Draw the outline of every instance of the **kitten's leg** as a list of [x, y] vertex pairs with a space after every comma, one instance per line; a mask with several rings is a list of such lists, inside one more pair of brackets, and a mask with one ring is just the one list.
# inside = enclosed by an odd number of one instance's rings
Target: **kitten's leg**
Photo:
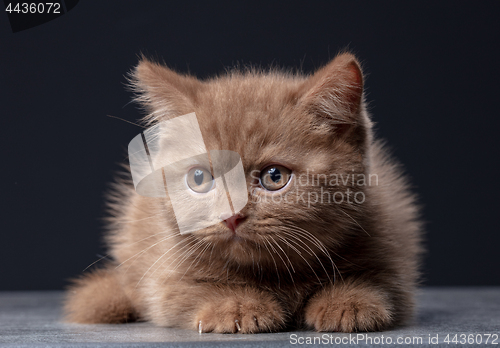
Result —
[[269, 292], [249, 287], [225, 285], [195, 284], [196, 285], [179, 282], [174, 285], [168, 286], [160, 297], [152, 299], [151, 303], [161, 304], [151, 310], [149, 315], [153, 322], [162, 326], [194, 329], [200, 332], [233, 333], [249, 333], [278, 331], [285, 326], [287, 317], [283, 308], [274, 296]]
[[134, 309], [130, 300], [126, 294], [123, 287], [118, 278], [118, 274], [111, 268], [109, 269], [101, 269], [88, 274], [79, 279], [75, 280], [73, 285], [68, 290], [64, 305], [65, 318], [67, 321], [79, 323], [121, 323], [135, 320]]
[[316, 293], [308, 302], [305, 309], [305, 321], [308, 326], [319, 331], [351, 332], [362, 331], [377, 331], [386, 329], [394, 324], [394, 310], [387, 292], [378, 286], [370, 285], [369, 283], [360, 281], [348, 281], [346, 282], [327, 286]]

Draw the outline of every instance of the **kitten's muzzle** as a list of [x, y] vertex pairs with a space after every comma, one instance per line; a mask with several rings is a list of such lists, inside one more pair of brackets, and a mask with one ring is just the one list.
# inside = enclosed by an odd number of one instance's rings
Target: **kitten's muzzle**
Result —
[[223, 223], [230, 229], [234, 232], [239, 224], [241, 224], [246, 218], [244, 215], [240, 214], [235, 214], [227, 219], [223, 220]]

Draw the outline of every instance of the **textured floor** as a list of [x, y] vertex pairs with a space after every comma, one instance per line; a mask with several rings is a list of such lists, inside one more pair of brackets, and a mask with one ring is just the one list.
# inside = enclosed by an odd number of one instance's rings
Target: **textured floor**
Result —
[[[358, 336], [346, 334], [325, 334], [310, 332], [289, 332], [270, 334], [243, 335], [199, 334], [195, 331], [160, 328], [148, 323], [135, 323], [120, 325], [86, 325], [68, 324], [60, 322], [60, 305], [62, 296], [62, 292], [0, 292], [0, 346], [45, 347], [60, 347], [64, 346], [77, 347], [138, 347], [142, 346], [155, 347], [163, 346], [176, 347], [282, 347], [305, 346], [308, 341], [316, 338], [316, 344], [323, 346], [353, 346], [353, 342], [361, 346], [387, 346], [387, 340], [392, 339], [392, 346], [401, 346], [397, 340], [405, 339], [409, 342], [415, 339], [415, 346], [423, 347], [427, 346], [438, 347], [460, 346], [460, 336], [457, 337], [458, 343], [445, 343], [446, 334], [451, 334], [450, 339], [456, 334], [481, 334], [482, 343], [477, 346], [499, 347], [500, 339], [496, 340], [497, 345], [491, 345], [495, 336], [490, 336], [488, 345], [484, 344], [488, 334], [500, 335], [500, 286], [486, 288], [426, 288], [420, 291], [418, 311], [414, 324], [400, 329]], [[429, 337], [436, 343], [436, 334], [439, 344], [429, 344]], [[345, 344], [335, 344], [335, 340], [343, 340]], [[365, 340], [354, 341], [358, 337]], [[477, 341], [480, 336], [474, 336]]]

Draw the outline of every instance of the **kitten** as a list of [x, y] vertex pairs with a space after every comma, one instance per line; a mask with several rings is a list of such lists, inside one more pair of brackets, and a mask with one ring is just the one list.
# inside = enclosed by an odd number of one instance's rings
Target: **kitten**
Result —
[[390, 158], [380, 141], [373, 139], [372, 126], [363, 97], [363, 75], [359, 63], [352, 54], [343, 53], [309, 77], [276, 71], [236, 70], [206, 81], [178, 74], [166, 67], [143, 58], [133, 72], [132, 79], [138, 100], [149, 114], [143, 119], [145, 127], [195, 111], [207, 149], [232, 150], [241, 156], [248, 187], [248, 203], [238, 214], [224, 221], [189, 234], [180, 234], [169, 198], [152, 198], [139, 195], [129, 180], [118, 180], [109, 199], [110, 216], [107, 242], [114, 261], [77, 279], [67, 294], [65, 313], [69, 321], [80, 323], [120, 323], [138, 319], [151, 321], [158, 325], [199, 330], [203, 332], [240, 333], [271, 332], [294, 328], [347, 332], [384, 330], [403, 323], [411, 317], [418, 274], [421, 228], [418, 208], [398, 165]]

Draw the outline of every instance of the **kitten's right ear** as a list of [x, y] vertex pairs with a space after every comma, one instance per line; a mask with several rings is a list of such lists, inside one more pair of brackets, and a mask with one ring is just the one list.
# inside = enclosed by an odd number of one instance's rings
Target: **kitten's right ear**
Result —
[[177, 73], [165, 66], [142, 57], [139, 63], [131, 73], [131, 85], [133, 90], [136, 94], [136, 100], [147, 110], [149, 114], [146, 118], [146, 122], [151, 123], [192, 112], [196, 103], [198, 91], [202, 88], [203, 83], [194, 77]]

